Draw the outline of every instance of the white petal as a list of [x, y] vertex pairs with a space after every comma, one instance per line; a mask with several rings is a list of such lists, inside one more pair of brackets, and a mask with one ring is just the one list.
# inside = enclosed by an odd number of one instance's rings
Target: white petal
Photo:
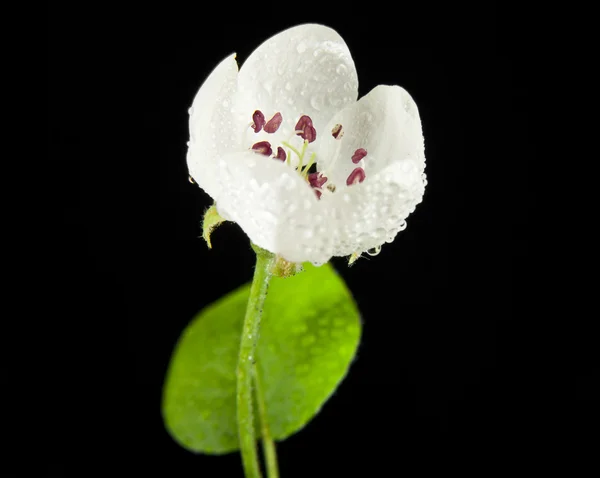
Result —
[[239, 76], [240, 101], [236, 103], [241, 115], [249, 119], [254, 110], [259, 109], [269, 118], [277, 112], [282, 112], [285, 125], [292, 132], [298, 118], [303, 114], [310, 116], [317, 131], [317, 140], [325, 123], [332, 117], [335, 112], [355, 102], [357, 97], [358, 81], [355, 66], [347, 46], [337, 32], [330, 28], [315, 24], [305, 24], [288, 29], [267, 40], [257, 48], [243, 64]]
[[397, 233], [406, 227], [406, 218], [422, 200], [425, 186], [424, 178], [416, 163], [411, 161], [395, 161], [380, 172], [366, 179], [363, 183], [357, 184], [327, 197], [321, 201], [334, 211], [335, 219], [334, 233], [335, 243], [332, 256], [345, 256], [377, 247], [387, 242], [392, 242]]
[[308, 184], [294, 169], [280, 161], [250, 152], [242, 152], [223, 156], [218, 162], [219, 171], [218, 176], [221, 186], [214, 197], [219, 213], [224, 217], [238, 223], [254, 244], [278, 254], [288, 260], [296, 262], [311, 261], [317, 263], [324, 263], [332, 256], [333, 238], [331, 233], [332, 211], [327, 211]]
[[207, 78], [197, 93], [190, 111], [189, 125], [190, 129], [190, 138], [187, 159], [190, 174], [205, 191], [214, 198], [216, 193], [218, 171], [216, 165], [219, 156], [239, 147], [241, 134], [240, 125], [235, 123], [232, 111], [233, 96], [237, 89], [237, 83], [238, 69], [234, 54], [222, 61]]
[[[423, 173], [425, 163], [423, 137], [418, 109], [413, 99], [404, 89], [398, 86], [379, 85], [356, 103], [346, 108], [333, 117], [326, 127], [327, 132], [319, 146], [318, 159], [318, 167], [338, 189], [346, 186], [346, 180], [354, 168], [361, 166], [365, 170], [367, 177], [382, 170], [394, 161], [414, 161]], [[367, 155], [360, 164], [354, 164], [351, 159], [355, 151], [360, 148], [367, 150]], [[341, 139], [334, 139], [330, 132], [336, 124], [342, 124], [343, 135]]]
[[[324, 169], [329, 180], [336, 185], [336, 192], [323, 197], [322, 202], [336, 211], [335, 246], [333, 256], [346, 255], [376, 247], [386, 242], [391, 242], [397, 233], [406, 226], [405, 219], [422, 199], [426, 182], [424, 176], [425, 158], [421, 124], [417, 107], [408, 93], [398, 86], [378, 86], [356, 104], [349, 107], [335, 116], [327, 127], [332, 128], [337, 123], [342, 124], [344, 135], [340, 141], [330, 137], [322, 143], [318, 154], [320, 171]], [[367, 174], [363, 183], [346, 186], [346, 180], [351, 171], [361, 165]], [[368, 153], [361, 164], [355, 164], [350, 160], [357, 148], [365, 148]]]

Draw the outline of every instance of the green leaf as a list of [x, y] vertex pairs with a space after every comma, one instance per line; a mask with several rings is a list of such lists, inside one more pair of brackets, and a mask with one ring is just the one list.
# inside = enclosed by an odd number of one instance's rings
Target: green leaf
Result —
[[[317, 268], [307, 263], [304, 272], [289, 278], [273, 277], [265, 304], [256, 355], [256, 365], [262, 380], [269, 425], [274, 439], [281, 440], [298, 431], [314, 417], [345, 376], [358, 346], [361, 331], [359, 313], [350, 293], [342, 280], [329, 264]], [[236, 419], [236, 368], [240, 337], [250, 286], [246, 284], [201, 311], [183, 333], [173, 354], [164, 388], [163, 415], [166, 426], [174, 439], [187, 449], [197, 452], [220, 454], [238, 450], [238, 441]]]

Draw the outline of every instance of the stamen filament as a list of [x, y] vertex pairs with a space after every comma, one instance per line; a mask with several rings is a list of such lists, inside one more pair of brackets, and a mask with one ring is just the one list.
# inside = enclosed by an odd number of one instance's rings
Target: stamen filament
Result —
[[306, 149], [308, 145], [308, 142], [309, 141], [305, 140], [304, 141], [301, 153], [299, 157], [299, 162], [298, 169], [301, 173], [302, 175], [303, 162], [304, 156], [306, 152]]
[[316, 152], [313, 152], [311, 155], [309, 162], [301, 173], [303, 177], [307, 177], [309, 170], [315, 162], [316, 154]]
[[[292, 151], [299, 157], [301, 157], [301, 155], [299, 151], [291, 145], [288, 143], [284, 141], [280, 142], [286, 147], [290, 149]], [[289, 154], [288, 157], [290, 156]]]

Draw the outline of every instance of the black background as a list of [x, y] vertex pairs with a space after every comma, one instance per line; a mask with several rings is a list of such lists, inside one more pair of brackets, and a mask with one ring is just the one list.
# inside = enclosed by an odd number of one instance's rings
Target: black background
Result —
[[[59, 181], [51, 201], [56, 201], [59, 232], [54, 238], [52, 302], [59, 312], [52, 324], [46, 398], [50, 406], [47, 476], [90, 476], [102, 469], [133, 476], [156, 473], [165, 476], [242, 476], [239, 455], [218, 457], [194, 455], [178, 447], [164, 429], [160, 414], [161, 388], [170, 354], [181, 331], [197, 311], [251, 278], [254, 258], [247, 238], [236, 225], [227, 224], [215, 232], [211, 252], [199, 238], [201, 214], [212, 200], [186, 178], [187, 109], [203, 80], [220, 60], [235, 51], [240, 64], [259, 43], [285, 28], [305, 22], [323, 23], [336, 29], [348, 43], [358, 70], [360, 97], [379, 84], [399, 84], [410, 92], [420, 109], [426, 145], [428, 185], [424, 200], [393, 244], [384, 246], [380, 255], [348, 268], [343, 257], [332, 260], [355, 296], [364, 320], [363, 341], [349, 375], [321, 412], [305, 429], [278, 445], [282, 477], [320, 476], [411, 476], [450, 471], [489, 474], [489, 470], [512, 469], [524, 458], [531, 464], [533, 451], [554, 425], [548, 422], [547, 387], [548, 369], [527, 324], [533, 309], [527, 304], [531, 287], [530, 250], [531, 158], [535, 153], [531, 132], [530, 96], [533, 46], [523, 17], [497, 8], [495, 3], [398, 2], [396, 11], [387, 2], [276, 2], [168, 2], [157, 6], [93, 4], [52, 6], [49, 18], [49, 153]], [[572, 382], [574, 396], [584, 403], [593, 380], [585, 374]]]

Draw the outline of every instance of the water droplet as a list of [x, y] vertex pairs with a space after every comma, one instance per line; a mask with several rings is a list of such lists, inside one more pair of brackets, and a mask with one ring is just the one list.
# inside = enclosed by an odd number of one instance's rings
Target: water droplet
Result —
[[314, 232], [310, 229], [308, 229], [304, 231], [303, 235], [305, 239], [310, 239], [314, 236]]
[[310, 102], [311, 105], [315, 110], [320, 111], [323, 105], [323, 100], [321, 96], [317, 95], [311, 97]]
[[362, 112], [360, 116], [362, 121], [366, 122], [367, 123], [371, 123], [373, 119], [373, 115], [370, 112], [366, 111], [364, 112]]
[[349, 194], [345, 193], [343, 196], [344, 201], [348, 203], [351, 202], [351, 196]]
[[229, 104], [228, 100], [224, 99], [222, 103], [223, 107], [227, 108], [229, 105]]
[[374, 231], [373, 236], [377, 238], [384, 238], [386, 234], [386, 230], [384, 228], [380, 227]]
[[191, 115], [194, 113], [194, 108], [192, 107], [191, 106], [188, 110], [188, 114]]
[[304, 209], [307, 210], [311, 209], [312, 205], [311, 201], [307, 200], [309, 199], [304, 199], [303, 204]]
[[272, 79], [263, 83], [263, 88], [270, 94], [272, 91], [273, 85], [273, 81]]
[[329, 101], [332, 106], [336, 107], [340, 105], [342, 101], [342, 99], [337, 96], [333, 95], [328, 97]]
[[341, 64], [337, 66], [336, 71], [337, 74], [341, 75], [346, 73], [348, 69], [347, 68], [345, 64]]
[[289, 97], [287, 101], [289, 105], [293, 105], [294, 101], [292, 97]]
[[291, 91], [292, 89], [292, 84], [290, 82], [286, 82], [285, 87], [286, 90]]
[[296, 49], [299, 54], [301, 54], [305, 52], [307, 48], [306, 44], [304, 42], [300, 42], [297, 46]]

